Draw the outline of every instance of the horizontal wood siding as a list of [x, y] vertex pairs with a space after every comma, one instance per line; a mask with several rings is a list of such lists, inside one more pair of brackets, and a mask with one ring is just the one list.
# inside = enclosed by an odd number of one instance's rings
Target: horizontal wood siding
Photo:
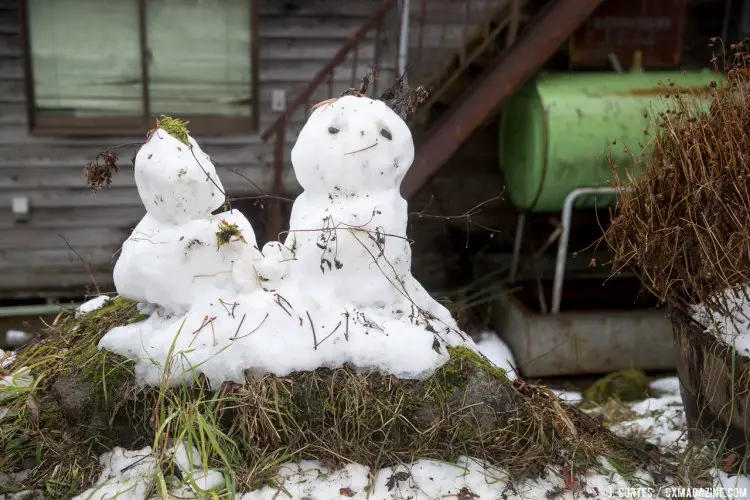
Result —
[[[78, 295], [95, 282], [104, 291], [112, 291], [111, 270], [120, 245], [145, 212], [134, 185], [130, 164], [137, 147], [118, 149], [123, 169], [115, 176], [113, 187], [95, 194], [85, 187], [82, 167], [101, 150], [116, 145], [140, 141], [143, 137], [33, 137], [28, 130], [19, 10], [19, 0], [0, 0], [0, 275], [0, 298]], [[309, 0], [294, 2], [298, 8], [287, 12], [279, 0], [261, 0], [259, 30], [259, 119], [261, 132], [277, 118], [278, 113], [271, 111], [271, 95], [275, 89], [284, 89], [289, 104], [377, 7], [379, 0]], [[460, 48], [464, 34], [477, 26], [497, 0], [474, 0], [466, 23], [462, 3], [451, 0], [427, 0], [421, 46], [419, 51], [419, 29], [422, 0], [411, 0], [410, 83], [418, 85]], [[229, 194], [246, 197], [271, 190], [273, 144], [264, 144], [257, 134], [197, 137], [203, 149], [211, 156]], [[393, 12], [383, 30], [380, 45], [381, 88], [394, 76], [399, 28], [397, 13]], [[306, 117], [304, 109], [289, 117], [285, 153], [285, 183], [291, 196], [300, 191], [289, 162], [290, 150]], [[375, 62], [375, 34], [370, 32], [358, 51], [355, 79], [360, 79]], [[351, 86], [353, 56], [333, 72], [333, 96]], [[30, 198], [31, 215], [27, 222], [16, 222], [11, 212], [12, 199], [18, 195]], [[332, 96], [326, 83], [311, 96], [311, 105]]]
[[[31, 136], [28, 129], [18, 0], [0, 0], [0, 276], [0, 298], [79, 294], [95, 280], [102, 291], [112, 291], [111, 270], [118, 248], [145, 212], [135, 189], [130, 162], [136, 148], [120, 149], [120, 163], [124, 166], [114, 179], [113, 187], [95, 194], [85, 187], [82, 168], [100, 150], [119, 144], [140, 141], [142, 137], [98, 137], [76, 138]], [[305, 0], [294, 12], [283, 11], [283, 1], [263, 0], [259, 30], [259, 118], [261, 131], [276, 119], [277, 113], [271, 111], [271, 96], [274, 89], [285, 89], [288, 103], [292, 101], [377, 6], [378, 0], [349, 0], [345, 2], [322, 0]], [[198, 138], [202, 147], [216, 163], [224, 185], [231, 194], [241, 196], [257, 194], [256, 184], [263, 192], [270, 189], [272, 174], [270, 167], [272, 144], [264, 144], [256, 134]], [[11, 212], [11, 203], [14, 196], [26, 196], [30, 198], [31, 216], [27, 222], [16, 222]], [[358, 53], [358, 79], [374, 61], [374, 37], [372, 33]], [[334, 71], [334, 96], [349, 87], [352, 74], [351, 59]], [[304, 111], [292, 116], [286, 137], [287, 157], [305, 118]], [[294, 194], [298, 189], [292, 170], [288, 168], [284, 180]], [[311, 103], [330, 97], [325, 84], [312, 98]]]

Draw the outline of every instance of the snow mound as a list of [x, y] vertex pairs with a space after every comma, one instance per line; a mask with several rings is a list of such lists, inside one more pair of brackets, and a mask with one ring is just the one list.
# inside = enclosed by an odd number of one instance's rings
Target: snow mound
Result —
[[478, 347], [457, 326], [449, 311], [433, 299], [411, 274], [411, 251], [406, 233], [407, 206], [398, 189], [414, 157], [413, 141], [407, 124], [382, 102], [363, 97], [346, 96], [315, 110], [300, 134], [292, 152], [293, 167], [304, 192], [294, 201], [289, 232], [284, 242], [270, 242], [259, 250], [252, 226], [240, 212], [232, 211], [211, 215], [226, 199], [210, 159], [188, 135], [187, 145], [158, 128], [136, 156], [136, 183], [147, 213], [124, 244], [113, 274], [118, 294], [150, 306], [147, 320], [114, 328], [103, 337], [98, 347], [135, 359], [138, 381], [155, 386], [169, 380], [173, 385], [203, 373], [214, 386], [226, 381], [242, 383], [247, 375], [267, 373], [282, 376], [295, 372], [351, 364], [363, 370], [375, 370], [408, 379], [423, 379], [448, 360], [450, 346]]

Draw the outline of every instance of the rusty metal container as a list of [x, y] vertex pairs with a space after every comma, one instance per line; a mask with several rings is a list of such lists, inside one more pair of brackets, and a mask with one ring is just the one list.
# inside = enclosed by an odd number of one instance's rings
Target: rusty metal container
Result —
[[632, 309], [616, 310], [569, 310], [553, 315], [534, 312], [517, 298], [509, 295], [494, 302], [492, 306], [492, 325], [512, 351], [519, 370], [524, 377], [546, 377], [609, 373], [620, 369], [633, 368], [644, 370], [663, 371], [674, 370], [676, 359], [672, 329], [667, 313], [663, 310]]
[[744, 456], [750, 436], [750, 358], [739, 354], [735, 349], [707, 332], [697, 323], [682, 313], [672, 312], [671, 317], [677, 353], [677, 366], [681, 393], [689, 431], [689, 439], [700, 437], [725, 440], [726, 448], [735, 450]]

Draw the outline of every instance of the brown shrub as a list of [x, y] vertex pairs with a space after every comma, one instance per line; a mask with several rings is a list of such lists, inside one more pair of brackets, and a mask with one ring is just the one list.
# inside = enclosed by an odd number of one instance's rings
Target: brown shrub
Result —
[[619, 188], [619, 212], [604, 235], [614, 254], [614, 270], [621, 271], [627, 269], [638, 273], [646, 288], [670, 307], [689, 312], [691, 304], [704, 303], [714, 312], [728, 312], [727, 295], [716, 293], [750, 283], [750, 134], [750, 55], [742, 44], [730, 46], [731, 52], [720, 61], [714, 57], [715, 68], [727, 77], [710, 86], [708, 100], [711, 108], [701, 107], [701, 100], [697, 94], [672, 87], [669, 110], [656, 117], [654, 135], [637, 162], [646, 162], [647, 172], [637, 179], [614, 178]]

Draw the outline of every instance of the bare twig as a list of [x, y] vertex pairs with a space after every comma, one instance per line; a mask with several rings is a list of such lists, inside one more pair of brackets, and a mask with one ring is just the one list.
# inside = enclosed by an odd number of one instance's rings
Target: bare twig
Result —
[[59, 234], [60, 238], [64, 241], [67, 246], [75, 255], [82, 263], [85, 267], [90, 277], [97, 295], [101, 295], [101, 292], [94, 274], [93, 270], [88, 262], [75, 250], [67, 239], [63, 235]]

